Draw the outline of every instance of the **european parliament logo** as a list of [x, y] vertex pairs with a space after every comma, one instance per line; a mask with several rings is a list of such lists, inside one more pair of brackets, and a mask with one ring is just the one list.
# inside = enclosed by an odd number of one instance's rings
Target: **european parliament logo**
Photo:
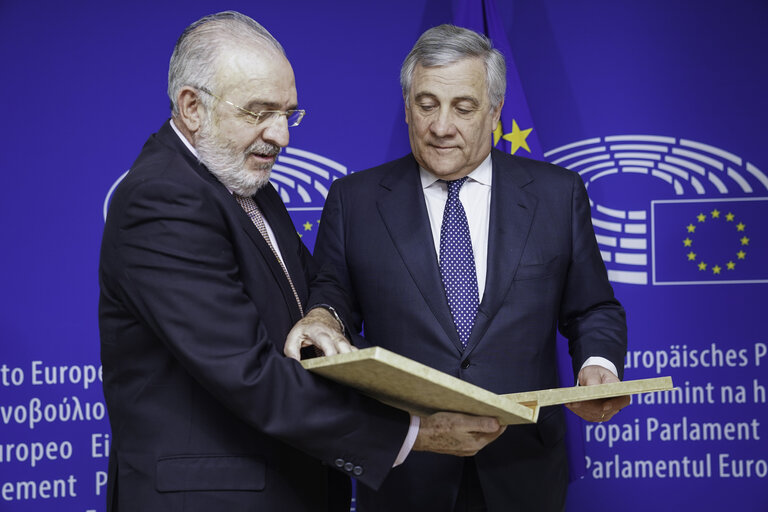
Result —
[[[278, 156], [270, 176], [270, 182], [277, 191], [288, 209], [295, 226], [305, 245], [312, 249], [315, 241], [323, 205], [332, 181], [347, 174], [347, 168], [339, 163], [318, 154], [292, 147], [286, 147]], [[109, 202], [115, 189], [128, 173], [128, 170], [116, 179], [108, 191], [103, 204], [103, 218], [106, 219]]]
[[687, 139], [647, 135], [617, 135], [582, 140], [550, 150], [544, 154], [552, 163], [566, 167], [581, 174], [589, 193], [595, 234], [611, 281], [619, 283], [665, 285], [768, 283], [768, 176], [752, 163], [720, 148]]
[[309, 249], [313, 249], [320, 221], [321, 212], [331, 183], [336, 179], [345, 176], [348, 172], [346, 167], [335, 161], [315, 153], [287, 146], [278, 157], [271, 174], [270, 182], [279, 193], [289, 212], [296, 228], [304, 243]]

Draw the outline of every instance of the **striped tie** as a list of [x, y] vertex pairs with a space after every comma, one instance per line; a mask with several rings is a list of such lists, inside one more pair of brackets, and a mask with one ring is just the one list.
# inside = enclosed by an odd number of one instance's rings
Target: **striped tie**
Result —
[[271, 241], [265, 225], [262, 213], [252, 197], [247, 197], [235, 195], [234, 197], [252, 221], [268, 245], [281, 267], [289, 283], [302, 317], [304, 316], [303, 308], [296, 289], [289, 273], [286, 267], [274, 247]]

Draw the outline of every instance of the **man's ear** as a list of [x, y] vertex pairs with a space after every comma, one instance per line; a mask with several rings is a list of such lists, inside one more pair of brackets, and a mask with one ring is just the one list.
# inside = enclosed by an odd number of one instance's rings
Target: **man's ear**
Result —
[[504, 99], [502, 99], [500, 103], [493, 113], [493, 128], [495, 129], [499, 122], [502, 109], [504, 103]]
[[405, 113], [405, 120], [407, 124], [410, 124], [410, 112], [407, 95], [404, 92], [403, 97]]
[[202, 123], [201, 119], [203, 106], [199, 96], [199, 91], [189, 86], [185, 86], [180, 90], [177, 98], [178, 112], [177, 120], [183, 125], [179, 127], [181, 130], [191, 134], [195, 134], [199, 130]]

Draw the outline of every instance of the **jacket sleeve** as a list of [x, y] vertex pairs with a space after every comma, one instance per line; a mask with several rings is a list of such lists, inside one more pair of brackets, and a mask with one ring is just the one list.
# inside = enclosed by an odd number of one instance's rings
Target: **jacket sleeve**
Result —
[[320, 275], [324, 276], [323, 281], [313, 284], [309, 300], [309, 305], [322, 304], [330, 304], [336, 309], [344, 322], [354, 344], [359, 347], [369, 346], [364, 338], [358, 334], [362, 331], [362, 317], [357, 303], [352, 292], [352, 285], [349, 271], [347, 267], [345, 255], [345, 237], [343, 204], [340, 187], [335, 181], [331, 186], [323, 210], [320, 225], [314, 251], [315, 258], [321, 266]]
[[591, 220], [589, 201], [583, 182], [577, 174], [573, 173], [571, 204], [571, 256], [560, 306], [559, 321], [560, 331], [568, 340], [575, 376], [586, 359], [592, 356], [603, 357], [613, 362], [619, 372], [619, 379], [623, 378], [624, 359], [627, 347], [627, 333], [625, 311], [614, 295], [597, 245]]

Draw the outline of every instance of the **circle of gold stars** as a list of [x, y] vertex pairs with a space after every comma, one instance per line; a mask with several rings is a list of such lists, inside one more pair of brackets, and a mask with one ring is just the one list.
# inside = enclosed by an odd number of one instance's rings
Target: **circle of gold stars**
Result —
[[[738, 261], [746, 259], [746, 249], [748, 248], [750, 240], [746, 235], [746, 225], [741, 222], [736, 222], [735, 215], [729, 212], [724, 215], [719, 210], [715, 209], [708, 214], [702, 213], [697, 214], [695, 222], [689, 223], [686, 227], [687, 235], [683, 242], [683, 246], [689, 251], [686, 255], [687, 260], [693, 262], [701, 272], [711, 271], [713, 275], [722, 275], [723, 270], [730, 271], [735, 269]], [[732, 223], [739, 237], [739, 250], [735, 253], [733, 258], [728, 261], [722, 267], [719, 262], [705, 261], [695, 250], [693, 237], [698, 226], [708, 221], [713, 222], [721, 222]]]

